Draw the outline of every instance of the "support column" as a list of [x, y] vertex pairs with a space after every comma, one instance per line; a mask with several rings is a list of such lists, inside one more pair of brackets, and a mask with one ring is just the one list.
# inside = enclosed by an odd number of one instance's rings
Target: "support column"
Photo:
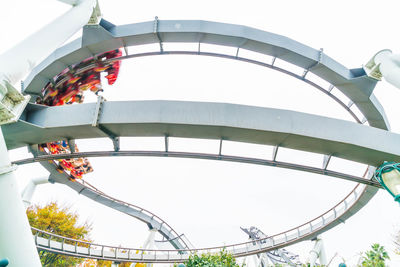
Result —
[[9, 159], [8, 152], [2, 132], [0, 127], [0, 218], [0, 258], [7, 258], [9, 261], [9, 267], [27, 266], [34, 267], [41, 267], [40, 261], [29, 224], [22, 201], [15, 176]]
[[96, 6], [97, 2], [96, 0], [83, 0], [81, 1], [65, 0], [62, 2], [71, 3], [77, 2], [71, 9], [38, 31], [29, 36], [24, 40], [7, 51], [0, 55], [0, 73], [4, 73], [8, 81], [13, 85], [20, 82], [27, 73], [31, 70], [33, 66], [37, 64], [40, 59], [47, 56], [87, 24]]
[[144, 241], [143, 249], [154, 249], [155, 247], [155, 234], [157, 233], [157, 229], [149, 229], [149, 234], [145, 242]]
[[318, 258], [321, 265], [325, 265], [327, 264], [327, 260], [324, 245], [322, 239], [319, 237], [315, 238], [317, 239], [312, 239], [316, 242], [315, 243], [313, 250], [310, 251], [310, 265], [311, 267], [315, 266], [317, 260]]
[[43, 176], [45, 177], [39, 177], [31, 179], [26, 186], [21, 194], [22, 198], [25, 208], [26, 210], [31, 204], [32, 198], [35, 191], [37, 185], [48, 183], [49, 183], [49, 177], [47, 176]]
[[[149, 234], [145, 242], [144, 241], [143, 249], [154, 249], [155, 247], [155, 234], [157, 233], [157, 229], [149, 229]], [[146, 267], [152, 267], [153, 264], [149, 263], [145, 264]]]

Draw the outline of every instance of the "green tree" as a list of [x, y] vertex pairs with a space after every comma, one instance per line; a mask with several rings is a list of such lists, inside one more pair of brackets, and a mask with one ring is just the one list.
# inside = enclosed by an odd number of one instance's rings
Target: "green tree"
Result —
[[389, 256], [384, 247], [378, 244], [374, 244], [371, 246], [371, 250], [366, 251], [364, 254], [362, 263], [361, 267], [385, 267], [385, 261], [386, 259], [390, 259]]
[[[56, 202], [52, 202], [43, 207], [36, 205], [27, 209], [27, 214], [30, 225], [41, 230], [66, 237], [90, 242], [88, 235], [91, 229], [91, 225], [86, 222], [82, 225], [78, 225], [79, 216], [75, 213], [70, 211], [70, 207], [59, 207]], [[40, 251], [39, 254], [42, 265], [51, 267], [54, 266], [61, 267], [74, 266], [84, 261], [84, 259], [65, 256], [45, 251]]]
[[232, 254], [227, 253], [225, 250], [221, 250], [219, 254], [203, 254], [200, 256], [196, 255], [191, 255], [188, 260], [184, 262], [185, 266], [188, 267], [239, 267], [239, 265], [237, 264], [235, 259]]

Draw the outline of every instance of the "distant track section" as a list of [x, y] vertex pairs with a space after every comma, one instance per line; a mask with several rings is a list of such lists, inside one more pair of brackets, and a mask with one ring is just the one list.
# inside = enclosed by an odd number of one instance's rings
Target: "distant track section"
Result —
[[[57, 170], [57, 165], [52, 161], [44, 161], [40, 164], [47, 169], [51, 173], [50, 178], [55, 182], [67, 185], [69, 187], [80, 194], [85, 196], [101, 204], [124, 213], [146, 223], [149, 229], [156, 229], [165, 239], [169, 241], [172, 246], [177, 249], [188, 249], [190, 248], [183, 239], [183, 235], [179, 235], [169, 224], [153, 213], [147, 210], [142, 208], [112, 197], [101, 191], [84, 180], [79, 180], [71, 181], [69, 176], [67, 173]], [[33, 154], [37, 156], [43, 153], [32, 146], [30, 149]]]
[[365, 190], [365, 186], [359, 184], [356, 188], [339, 203], [331, 209], [323, 214], [301, 225], [281, 233], [262, 238], [257, 240], [258, 242], [251, 241], [230, 245], [206, 248], [194, 249], [160, 250], [156, 250], [132, 248], [125, 248], [89, 243], [84, 241], [71, 239], [42, 231], [37, 229], [33, 229], [36, 244], [39, 250], [44, 250], [70, 256], [98, 259], [115, 260], [122, 262], [172, 263], [185, 261], [191, 254], [216, 253], [223, 249], [237, 257], [247, 256], [275, 250], [302, 241], [311, 239], [320, 233], [324, 232], [347, 219], [355, 209], [360, 208], [360, 201], [369, 190]]

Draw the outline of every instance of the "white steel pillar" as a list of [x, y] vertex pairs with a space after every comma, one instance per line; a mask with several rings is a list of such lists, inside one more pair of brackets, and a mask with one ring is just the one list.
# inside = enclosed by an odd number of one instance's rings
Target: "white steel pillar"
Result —
[[[144, 241], [143, 249], [154, 249], [156, 247], [155, 244], [155, 234], [157, 233], [157, 229], [150, 229], [149, 232], [149, 234], [145, 242]], [[147, 267], [149, 267], [154, 266], [150, 263], [147, 263], [146, 266]]]
[[39, 177], [31, 179], [26, 186], [21, 194], [24, 205], [26, 209], [31, 205], [31, 201], [37, 185], [42, 184], [48, 183], [49, 181], [49, 177], [47, 176], [43, 176], [45, 177]]
[[47, 56], [77, 32], [85, 25], [87, 24], [92, 14], [96, 7], [97, 1], [95, 0], [69, 1], [64, 0], [64, 2], [71, 4], [75, 4], [71, 9], [61, 16], [57, 18], [49, 24], [33, 34], [12, 48], [0, 55], [0, 73], [3, 73], [6, 79], [13, 85], [21, 81], [21, 80], [37, 63], [41, 59]]
[[400, 89], [400, 54], [393, 54], [391, 50], [387, 49], [384, 49], [375, 54], [373, 58], [363, 67], [368, 76], [380, 81], [383, 76], [387, 82]]
[[0, 258], [7, 258], [10, 262], [9, 267], [17, 267], [21, 266], [40, 267], [41, 265], [34, 241], [27, 217], [26, 218], [25, 209], [21, 199], [17, 182], [14, 173], [15, 167], [11, 166], [5, 141], [1, 129], [0, 130], [0, 219]]
[[[70, 10], [34, 34], [28, 37], [23, 41], [4, 53], [0, 55], [0, 102], [7, 96], [14, 102], [22, 103], [20, 108], [16, 107], [16, 111], [7, 109], [0, 114], [3, 118], [2, 125], [6, 119], [10, 123], [17, 120], [28, 99], [22, 96], [18, 96], [18, 91], [11, 86], [20, 81], [32, 68], [36, 62], [49, 54], [76, 32], [89, 22], [97, 23], [97, 19], [100, 15], [100, 11], [98, 7], [97, 0], [60, 0], [60, 1], [74, 5]], [[39, 258], [29, 225], [13, 171], [4, 138], [0, 127], [0, 259], [5, 258], [9, 259], [10, 263], [9, 267], [40, 267], [41, 265]]]
[[144, 243], [143, 248], [146, 249], [151, 249], [155, 248], [155, 234], [157, 233], [157, 229], [150, 229], [149, 232], [149, 234], [145, 242]]
[[311, 267], [315, 266], [317, 260], [318, 258], [321, 265], [325, 265], [327, 264], [327, 260], [324, 245], [322, 239], [319, 237], [317, 237], [315, 241], [314, 247], [310, 252], [310, 265]]

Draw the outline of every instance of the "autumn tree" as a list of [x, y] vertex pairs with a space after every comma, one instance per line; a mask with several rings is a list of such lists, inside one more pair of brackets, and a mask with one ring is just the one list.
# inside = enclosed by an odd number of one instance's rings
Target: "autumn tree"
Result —
[[[96, 265], [96, 267], [111, 267], [112, 265], [112, 261], [101, 260], [97, 260]], [[122, 262], [117, 266], [122, 267], [130, 267], [132, 264], [132, 263], [128, 262]], [[138, 264], [133, 264], [133, 265], [133, 266], [138, 267], [143, 267], [147, 266], [145, 264], [141, 265], [141, 263], [136, 263]]]
[[[87, 259], [88, 260], [86, 260], [78, 266], [76, 267], [111, 267], [112, 265], [112, 261]], [[145, 264], [141, 265], [141, 263], [133, 264], [128, 262], [124, 262], [117, 265], [120, 267], [130, 267], [131, 265], [135, 267], [146, 267], [146, 265]]]
[[[36, 205], [27, 209], [27, 214], [29, 222], [32, 227], [62, 236], [74, 239], [90, 241], [88, 236], [92, 226], [86, 222], [81, 225], [78, 224], [79, 215], [71, 211], [69, 207], [60, 207], [56, 202], [52, 202], [44, 206]], [[45, 251], [40, 251], [39, 254], [42, 265], [51, 267], [54, 266], [61, 267], [74, 266], [84, 261], [84, 259], [65, 256]]]

